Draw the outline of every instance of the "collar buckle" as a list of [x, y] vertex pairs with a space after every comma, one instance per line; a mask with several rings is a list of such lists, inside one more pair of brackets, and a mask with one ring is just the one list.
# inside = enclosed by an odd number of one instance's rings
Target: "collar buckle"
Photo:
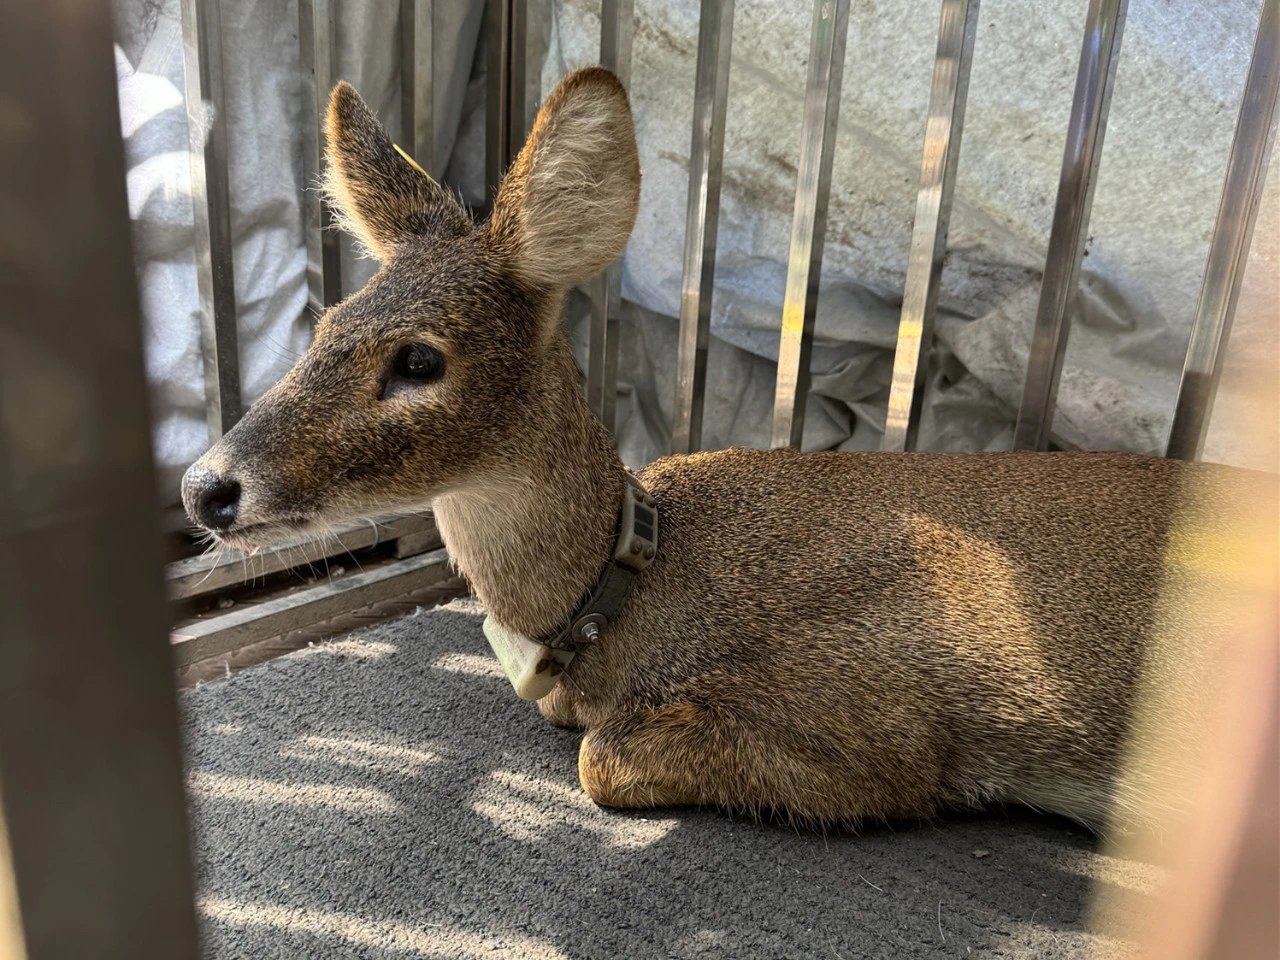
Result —
[[629, 595], [634, 577], [652, 563], [657, 551], [657, 513], [654, 499], [635, 477], [628, 472], [618, 523], [614, 552], [604, 567], [593, 589], [570, 615], [562, 626], [537, 642], [554, 649], [575, 651], [598, 640], [602, 631], [615, 617]]

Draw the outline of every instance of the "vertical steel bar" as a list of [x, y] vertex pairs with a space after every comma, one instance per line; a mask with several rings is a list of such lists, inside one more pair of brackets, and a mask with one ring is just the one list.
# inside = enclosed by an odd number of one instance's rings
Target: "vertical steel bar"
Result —
[[236, 423], [242, 413], [228, 172], [228, 127], [224, 107], [221, 23], [221, 0], [183, 0], [181, 7], [186, 107], [188, 120], [191, 185], [207, 423], [211, 444]]
[[0, 231], [0, 274], [5, 306], [0, 318], [0, 738], [1, 810], [9, 852], [21, 925], [0, 935], [30, 960], [71, 957], [105, 960], [196, 960], [198, 947], [178, 722], [168, 643], [151, 435], [112, 46], [111, 4], [0, 0], [0, 81], [4, 111], [0, 172], [0, 206], [10, 230]]
[[960, 150], [967, 93], [980, 6], [979, 0], [943, 0], [942, 5], [918, 195], [882, 450], [903, 451], [915, 449], [927, 372], [927, 357], [931, 342], [948, 234], [954, 186]]
[[316, 317], [342, 298], [339, 238], [333, 227], [332, 214], [320, 191], [320, 184], [325, 168], [323, 127], [329, 94], [335, 81], [333, 67], [335, 28], [335, 0], [298, 0], [302, 87], [302, 122], [304, 145], [304, 192], [303, 196], [304, 230], [308, 254], [309, 307]]
[[1225, 351], [1245, 269], [1275, 133], [1277, 96], [1280, 85], [1280, 0], [1265, 0], [1262, 11], [1217, 215], [1177, 399], [1167, 453], [1169, 457], [1194, 460], [1200, 456], [1222, 370]]
[[802, 441], [805, 402], [809, 383], [809, 364], [820, 279], [849, 13], [849, 0], [816, 0], [803, 114], [803, 127], [782, 322], [771, 445], [799, 447]]
[[634, 33], [634, 0], [603, 0], [601, 11], [601, 42], [600, 65], [614, 72], [626, 88], [630, 86], [632, 53]]
[[[621, 260], [610, 265], [607, 270], [589, 283], [591, 310], [589, 333], [587, 383], [587, 403], [611, 432], [615, 427], [621, 303]], [[634, 30], [634, 0], [603, 0], [601, 10], [601, 35], [600, 64], [616, 74], [625, 88], [630, 89], [632, 51]]]
[[541, 74], [546, 52], [550, 13], [549, 0], [513, 0], [511, 47], [511, 104], [508, 154], [510, 163], [518, 156], [535, 121], [541, 99]]
[[518, 155], [533, 124], [539, 104], [542, 61], [545, 53], [546, 19], [550, 12], [544, 0], [488, 0], [486, 19], [487, 81], [486, 177], [490, 207], [503, 174]]
[[487, 0], [486, 21], [487, 77], [486, 130], [486, 183], [488, 203], [491, 207], [503, 174], [509, 164], [510, 114], [510, 67], [512, 36], [512, 0]]
[[[519, 153], [530, 118], [528, 74], [529, 0], [510, 0], [510, 29], [508, 77], [508, 119], [504, 150], [504, 167], [509, 167]], [[534, 104], [536, 108], [537, 98], [535, 93]]]
[[435, 175], [434, 139], [433, 30], [434, 0], [401, 0], [401, 115], [403, 147], [429, 174]]
[[672, 437], [674, 453], [689, 453], [700, 450], [714, 278], [734, 9], [734, 0], [704, 0], [701, 5], [687, 207], [676, 384]]
[[1071, 311], [1074, 305], [1114, 79], [1121, 46], [1128, 0], [1090, 0], [1043, 278], [1023, 395], [1015, 427], [1014, 448], [1018, 450], [1043, 450], [1048, 446], [1056, 402], [1057, 390], [1068, 339]]

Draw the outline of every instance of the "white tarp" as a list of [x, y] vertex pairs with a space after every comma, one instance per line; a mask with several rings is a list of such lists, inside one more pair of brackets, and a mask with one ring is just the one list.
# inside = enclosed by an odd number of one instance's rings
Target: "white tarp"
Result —
[[[1073, 323], [1055, 427], [1061, 438], [1084, 447], [1160, 452], [1164, 442], [1260, 7], [1259, 0], [1183, 3], [1131, 0], [1084, 267], [1080, 312]], [[925, 449], [963, 450], [1007, 448], [1022, 383], [1081, 40], [1085, 4], [1040, 1], [982, 7], [937, 331], [939, 343], [920, 442]], [[914, 206], [937, 25], [937, 0], [861, 0], [851, 12], [805, 447], [875, 448], [882, 427]], [[811, 19], [810, 4], [737, 0], [704, 445], [767, 444]], [[223, 32], [242, 372], [246, 401], [257, 396], [286, 369], [307, 342], [296, 5], [288, 0], [223, 0]], [[117, 0], [122, 114], [156, 413], [156, 446], [169, 491], [205, 442], [179, 25], [175, 0]], [[625, 311], [618, 441], [630, 463], [664, 453], [669, 440], [698, 17], [698, 0], [637, 4], [632, 90], [644, 179], [641, 215], [624, 261]], [[483, 189], [482, 2], [436, 3], [437, 167], [474, 202]], [[1275, 416], [1236, 387], [1251, 370], [1275, 376], [1278, 195], [1271, 187], [1259, 217], [1251, 270], [1232, 340], [1232, 376], [1218, 408], [1239, 416]], [[338, 76], [352, 80], [398, 136], [398, 2], [339, 2]], [[542, 84], [599, 56], [598, 0], [559, 0], [541, 22], [550, 39]], [[1218, 429], [1209, 456], [1244, 463], [1267, 462]], [[371, 264], [346, 258], [347, 290], [368, 276]], [[569, 320], [580, 342], [584, 334], [583, 303], [574, 299]]]

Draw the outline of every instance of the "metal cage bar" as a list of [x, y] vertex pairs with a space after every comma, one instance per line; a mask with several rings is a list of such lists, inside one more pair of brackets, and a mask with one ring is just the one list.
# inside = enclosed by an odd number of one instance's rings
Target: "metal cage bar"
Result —
[[486, 176], [487, 198], [491, 207], [502, 176], [518, 154], [533, 124], [539, 104], [541, 71], [545, 39], [542, 19], [548, 11], [541, 0], [489, 0], [486, 10], [487, 86], [486, 135]]
[[401, 0], [400, 13], [401, 39], [401, 123], [404, 149], [429, 173], [434, 174], [434, 44], [433, 24], [434, 0]]
[[5, 231], [0, 240], [5, 309], [0, 325], [0, 464], [0, 759], [3, 815], [20, 915], [19, 953], [34, 960], [77, 956], [109, 960], [195, 960], [199, 952], [172, 662], [164, 639], [167, 613], [162, 590], [160, 540], [142, 339], [112, 41], [111, 5], [104, 3], [38, 3], [4, 0], [0, 4], [0, 90], [4, 90], [6, 144], [0, 151], [0, 207], [13, 224], [40, 224], [42, 229]]
[[1280, 0], [1265, 0], [1262, 11], [1218, 210], [1177, 399], [1166, 456], [1181, 459], [1199, 459], [1221, 375], [1225, 351], [1248, 258], [1257, 211], [1261, 201], [1275, 129], [1277, 97], [1280, 82]]
[[1015, 426], [1014, 449], [1021, 450], [1047, 449], [1055, 410], [1057, 390], [1068, 339], [1071, 309], [1074, 305], [1113, 86], [1123, 36], [1128, 0], [1090, 0], [1054, 213], [1023, 394]]
[[949, 227], [949, 223], [980, 4], [980, 0], [942, 0], [941, 12], [917, 203], [884, 433], [881, 450], [904, 452], [915, 448], [927, 373], [927, 356], [931, 343]]
[[[590, 407], [611, 432], [615, 427], [621, 303], [621, 259], [610, 265], [605, 272], [589, 281], [588, 287], [591, 305], [588, 350], [587, 379], [587, 400]], [[603, 0], [601, 10], [600, 65], [613, 72], [628, 91], [631, 83], [631, 68], [634, 27], [634, 0]]]
[[510, 51], [512, 40], [512, 16], [511, 0], [488, 0], [486, 10], [485, 37], [487, 62], [486, 141], [485, 171], [487, 199], [491, 208], [503, 173], [509, 164], [508, 152], [510, 103]]
[[809, 363], [820, 280], [849, 14], [849, 0], [816, 0], [803, 114], [804, 118], [782, 322], [771, 445], [800, 447], [803, 432], [804, 408], [809, 382]]
[[673, 421], [673, 453], [691, 453], [701, 448], [707, 358], [714, 280], [734, 11], [734, 0], [704, 0], [701, 4], [685, 237], [675, 401]]
[[303, 195], [304, 229], [308, 258], [309, 307], [316, 317], [342, 298], [339, 237], [333, 226], [332, 213], [320, 190], [325, 164], [322, 128], [326, 113], [328, 97], [334, 83], [335, 0], [298, 0], [302, 87], [302, 122], [304, 138], [304, 191]]
[[224, 108], [221, 21], [221, 0], [183, 0], [181, 6], [185, 91], [190, 149], [190, 170], [206, 412], [210, 444], [238, 422], [242, 412], [228, 170], [228, 126]]
[[538, 94], [536, 85], [531, 91], [529, 68], [533, 59], [529, 55], [530, 23], [529, 16], [532, 0], [510, 0], [511, 39], [509, 49], [510, 59], [508, 75], [509, 89], [505, 150], [506, 166], [510, 165], [518, 155], [533, 119], [531, 112], [537, 106]]

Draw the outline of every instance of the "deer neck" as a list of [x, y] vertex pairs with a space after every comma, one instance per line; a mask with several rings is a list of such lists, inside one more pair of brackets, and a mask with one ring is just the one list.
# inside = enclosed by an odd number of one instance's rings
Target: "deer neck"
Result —
[[594, 585], [613, 548], [618, 513], [626, 481], [624, 469], [607, 432], [589, 411], [580, 393], [576, 366], [566, 342], [557, 361], [563, 369], [532, 406], [521, 430], [518, 454], [476, 479], [437, 498], [433, 511], [446, 548], [492, 617], [507, 628], [532, 637], [544, 636], [565, 620]]

